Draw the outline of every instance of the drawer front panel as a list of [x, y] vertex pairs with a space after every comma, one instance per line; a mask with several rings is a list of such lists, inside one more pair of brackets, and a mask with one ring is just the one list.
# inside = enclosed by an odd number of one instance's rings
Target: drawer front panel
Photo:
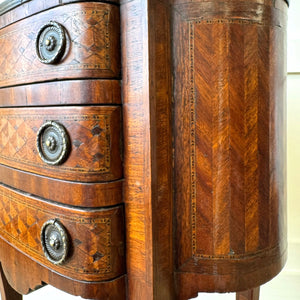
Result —
[[[113, 206], [121, 204], [123, 200], [122, 195], [123, 180], [109, 182], [89, 183], [67, 181], [38, 175], [31, 173], [18, 170], [2, 165], [0, 165], [0, 182], [6, 185], [42, 198], [44, 198], [64, 204], [82, 207], [102, 207]], [[63, 195], [60, 191], [64, 191]]]
[[93, 105], [102, 104], [121, 104], [121, 91], [120, 82], [117, 80], [71, 80], [59, 81], [10, 87], [0, 89], [0, 107], [33, 106], [60, 105], [80, 105], [89, 104]]
[[[78, 4], [72, 4], [55, 8], [20, 21], [5, 28], [0, 31], [0, 48], [3, 52], [0, 58], [0, 64], [2, 71], [0, 75], [0, 86], [4, 86], [65, 78], [81, 78], [85, 77], [92, 78], [118, 78], [120, 74], [119, 31], [119, 10], [117, 6], [101, 3], [82, 3]], [[36, 39], [40, 28], [50, 21], [54, 21], [59, 23], [65, 28], [66, 36], [66, 47], [64, 55], [58, 64], [52, 65], [44, 64], [39, 61], [36, 51]]]
[[[14, 0], [5, 0], [10, 3], [4, 8], [2, 8], [0, 22], [0, 28], [5, 27], [9, 24], [14, 23], [21, 19], [28, 17], [40, 12], [42, 8], [42, 10], [47, 10], [53, 8], [57, 6], [64, 5], [74, 2], [80, 2], [77, 0]], [[13, 5], [12, 2], [18, 2], [23, 4], [18, 6], [13, 9], [11, 9]], [[119, 4], [119, 0], [111, 0], [108, 2], [112, 3]]]
[[[9, 108], [0, 110], [0, 163], [18, 169], [60, 179], [75, 181], [90, 182], [108, 181], [122, 178], [121, 141], [120, 126], [121, 108], [117, 106], [103, 106], [101, 107], [67, 107], [45, 108], [27, 108], [11, 109]], [[56, 166], [46, 164], [39, 156], [36, 144], [37, 134], [42, 125], [48, 121], [55, 121], [63, 126], [66, 130], [70, 139], [70, 146], [71, 150], [69, 155], [63, 164]]]
[[[111, 279], [124, 274], [124, 254], [123, 215], [123, 207], [121, 206], [109, 209], [87, 211], [65, 207], [48, 203], [38, 199], [28, 197], [0, 185], [0, 229], [1, 237], [3, 238], [16, 248], [41, 264], [59, 273], [75, 279], [86, 281], [99, 281]], [[65, 262], [61, 265], [56, 265], [47, 260], [44, 254], [41, 242], [41, 232], [43, 224], [51, 219], [56, 219], [63, 225], [67, 232], [69, 238], [70, 248]]]

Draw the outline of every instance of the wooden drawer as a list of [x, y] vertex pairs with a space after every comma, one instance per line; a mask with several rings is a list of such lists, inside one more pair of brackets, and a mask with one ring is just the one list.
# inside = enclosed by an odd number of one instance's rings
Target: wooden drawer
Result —
[[[119, 31], [119, 9], [116, 5], [112, 5], [103, 3], [76, 3], [54, 8], [25, 19], [3, 28], [0, 32], [0, 47], [2, 54], [0, 57], [0, 63], [2, 71], [0, 75], [0, 87], [20, 84], [70, 78], [119, 78], [120, 74]], [[65, 30], [66, 40], [66, 48], [60, 61], [56, 64], [44, 64], [39, 61], [36, 50], [36, 40], [40, 28], [50, 21], [55, 21], [62, 25]]]
[[[25, 195], [7, 188], [0, 185], [0, 231], [1, 237], [20, 251], [31, 257], [32, 259], [45, 266], [52, 269], [56, 272], [81, 281], [100, 281], [112, 279], [124, 274], [124, 242], [123, 225], [124, 219], [122, 206], [106, 209], [91, 210], [77, 209], [66, 206], [62, 206]], [[68, 250], [65, 261], [61, 264], [55, 264], [48, 260], [43, 252], [41, 233], [44, 223], [52, 219], [56, 219], [65, 229], [69, 242]]]
[[[68, 107], [26, 108], [19, 108], [15, 109], [7, 108], [0, 109], [0, 163], [14, 168], [50, 177], [72, 181], [93, 182], [97, 182], [115, 180], [122, 178], [121, 141], [120, 125], [121, 119], [121, 108], [118, 106], [97, 106], [77, 107]], [[60, 165], [50, 165], [44, 162], [39, 155], [37, 148], [37, 137], [39, 130], [44, 123], [51, 120], [57, 122], [64, 127], [69, 137], [70, 143], [70, 152], [64, 163]]]
[[[11, 2], [6, 0], [0, 9], [0, 64], [1, 68], [0, 77], [0, 244], [1, 274], [5, 274], [10, 285], [20, 293], [25, 294], [45, 284], [50, 284], [67, 292], [88, 299], [126, 299], [125, 242], [125, 225], [123, 199], [122, 116], [120, 74], [120, 33], [119, 0], [104, 1], [42, 0]], [[51, 55], [58, 53], [57, 60], [45, 59], [41, 54], [46, 49]]]
[[[60, 203], [69, 205], [89, 208], [113, 206], [118, 205], [123, 202], [122, 195], [123, 179], [109, 182], [101, 182], [89, 183], [68, 181], [42, 176], [8, 167], [9, 166], [0, 165], [0, 182], [6, 185], [31, 194], [40, 197]], [[60, 190], [64, 191], [63, 196]]]
[[33, 106], [60, 105], [82, 105], [89, 104], [93, 105], [102, 104], [121, 104], [121, 88], [119, 80], [92, 80], [87, 79], [85, 80], [67, 80], [51, 82], [31, 84], [11, 87], [1, 88], [0, 91], [0, 107]]
[[[55, 7], [65, 5], [79, 1], [75, 0], [36, 0], [34, 3], [34, 0], [1, 0], [7, 2], [1, 5], [0, 10], [0, 16], [1, 14], [0, 23], [0, 28], [5, 27], [10, 24], [14, 23], [22, 19], [29, 17], [42, 11], [48, 10]], [[118, 4], [121, 2], [118, 0], [110, 0], [109, 2], [113, 4]]]

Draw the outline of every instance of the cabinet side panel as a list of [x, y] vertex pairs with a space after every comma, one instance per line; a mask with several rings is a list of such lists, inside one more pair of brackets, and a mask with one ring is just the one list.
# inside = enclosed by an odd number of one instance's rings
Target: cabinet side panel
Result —
[[174, 75], [174, 144], [176, 240], [176, 263], [179, 295], [190, 296], [187, 288], [181, 284], [189, 282], [184, 277], [191, 279], [194, 291], [225, 292], [252, 288], [265, 282], [275, 276], [283, 266], [286, 248], [285, 219], [285, 110], [285, 68], [286, 4], [282, 5], [281, 1], [266, 3], [252, 1], [173, 1], [173, 53]]
[[172, 228], [172, 152], [171, 113], [170, 32], [170, 10], [169, 1], [161, 0], [135, 0], [133, 1], [121, 1], [122, 57], [123, 82], [124, 142], [124, 175], [125, 179], [124, 194], [126, 220], [128, 288], [128, 299], [174, 299], [173, 281]]

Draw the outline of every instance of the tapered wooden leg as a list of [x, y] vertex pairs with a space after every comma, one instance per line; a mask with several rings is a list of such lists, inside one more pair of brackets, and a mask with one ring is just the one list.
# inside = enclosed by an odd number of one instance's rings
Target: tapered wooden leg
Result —
[[0, 264], [0, 286], [1, 300], [22, 300], [22, 295], [21, 295], [18, 293], [11, 287], [6, 278], [2, 268], [1, 263]]
[[253, 289], [241, 292], [236, 293], [236, 300], [259, 300], [260, 287], [258, 287]]

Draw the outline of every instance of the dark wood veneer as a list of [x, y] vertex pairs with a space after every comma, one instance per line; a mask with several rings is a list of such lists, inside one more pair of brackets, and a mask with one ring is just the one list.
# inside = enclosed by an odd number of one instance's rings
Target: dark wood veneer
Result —
[[26, 106], [67, 105], [85, 105], [108, 104], [121, 104], [121, 88], [119, 80], [69, 80], [67, 81], [63, 81], [42, 83], [31, 85], [24, 85], [0, 89], [0, 105], [3, 107]]
[[[0, 130], [2, 143], [0, 146], [0, 163], [12, 167], [42, 175], [66, 180], [88, 182], [93, 182], [113, 180], [117, 180], [122, 178], [122, 162], [121, 151], [122, 147], [121, 134], [121, 110], [119, 106], [99, 106], [73, 107], [68, 107], [26, 108], [21, 108], [15, 109], [7, 108], [0, 110]], [[46, 121], [54, 121], [58, 122], [66, 128], [70, 139], [71, 149], [70, 153], [66, 161], [62, 164], [58, 166], [47, 165], [39, 156], [36, 145], [36, 141], [38, 130]]]
[[286, 199], [285, 140], [285, 50], [284, 46], [286, 15], [286, 5], [281, 1], [267, 1], [263, 3], [256, 1], [198, 1], [173, 1], [174, 115], [175, 216], [176, 222], [176, 252], [177, 286], [180, 300], [196, 295], [197, 291], [224, 292], [245, 290], [262, 284], [276, 275], [284, 265], [286, 257], [285, 204]]
[[122, 57], [123, 65], [124, 147], [124, 174], [125, 178], [124, 193], [126, 224], [126, 245], [128, 284], [128, 299], [174, 299], [173, 262], [172, 214], [173, 210], [172, 196], [172, 166], [171, 87], [171, 70], [170, 13], [168, 1], [160, 0], [149, 1], [139, 0], [128, 1], [121, 0]]
[[[92, 207], [96, 208], [116, 205], [122, 203], [122, 194], [123, 180], [124, 179], [110, 182], [95, 182], [91, 183], [66, 181], [39, 175], [15, 169], [2, 165], [0, 165], [0, 181], [4, 184], [14, 188], [46, 199], [64, 204], [82, 207]], [[63, 192], [63, 198], [62, 195], [62, 190]]]
[[[0, 64], [3, 71], [0, 75], [0, 288], [3, 300], [22, 300], [21, 296], [48, 283], [67, 292], [90, 299], [144, 300], [187, 300], [201, 292], [237, 292], [237, 300], [259, 300], [259, 286], [278, 274], [286, 261], [286, 101], [285, 97], [287, 0], [114, 0], [110, 1], [44, 0], [30, 0], [0, 15]], [[40, 126], [51, 119], [65, 126], [71, 141], [71, 152], [62, 165], [49, 166], [39, 157], [36, 147], [36, 135]], [[38, 29], [49, 20], [59, 21], [67, 30], [67, 50], [61, 61], [53, 65], [42, 64], [36, 57], [35, 44]], [[68, 231], [72, 247], [66, 262], [55, 266], [45, 258], [42, 250], [40, 232], [44, 222], [56, 218]]]
[[[1, 297], [5, 299], [20, 300], [22, 295], [49, 283], [69, 293], [91, 299], [126, 299], [124, 225], [122, 153], [122, 118], [120, 72], [119, 14], [118, 1], [102, 2], [61, 1], [51, 0], [47, 1], [31, 0], [5, 12], [0, 18], [0, 45], [2, 50], [0, 62], [3, 71], [0, 76], [0, 202], [1, 210], [0, 217]], [[65, 128], [70, 138], [71, 152], [62, 165], [50, 166], [39, 157], [36, 144], [38, 130], [46, 121], [56, 121]], [[38, 61], [35, 49], [36, 38], [39, 28], [50, 20], [54, 20], [62, 24], [66, 30], [67, 40], [67, 49], [61, 61], [55, 65], [43, 64]], [[65, 227], [71, 246], [66, 261], [61, 265], [55, 265], [46, 258], [42, 248], [41, 231], [43, 224], [54, 218]]]
[[[123, 209], [122, 205], [111, 208], [95, 209], [86, 209], [63, 206], [29, 196], [0, 185], [0, 224], [1, 238], [42, 265], [70, 278], [83, 281], [101, 281], [110, 280], [124, 274], [124, 249], [123, 226], [124, 222]], [[49, 219], [57, 219], [67, 228], [71, 247], [66, 263], [62, 265], [55, 265], [48, 261], [44, 255], [41, 242], [41, 229], [43, 224]]]
[[[0, 10], [0, 15], [4, 15], [5, 17], [9, 17], [11, 23], [19, 19], [14, 20], [12, 16], [19, 17], [24, 17], [28, 17], [32, 14], [55, 7], [61, 5], [78, 2], [82, 2], [82, 0], [39, 0], [39, 5], [33, 5], [26, 3], [32, 0], [6, 0], [2, 2]], [[108, 0], [104, 1], [112, 4], [118, 4], [120, 0]], [[95, 0], [92, 2], [104, 2], [99, 0]]]
[[[129, 298], [138, 299], [168, 298], [185, 299], [196, 296], [199, 291], [224, 292], [251, 289], [271, 279], [280, 271], [286, 261], [285, 202], [286, 198], [285, 181], [285, 66], [286, 4], [283, 0], [271, 1], [239, 1], [174, 0], [164, 5], [159, 1], [137, 1], [121, 1], [121, 12], [125, 141], [125, 196], [127, 219], [127, 258], [128, 266]], [[170, 204], [159, 223], [155, 222], [157, 213], [162, 217], [162, 203], [157, 196], [157, 176], [163, 176], [168, 181], [168, 169], [157, 164], [158, 154], [163, 148], [163, 144], [157, 142], [163, 135], [160, 131], [158, 106], [168, 107], [170, 98], [159, 98], [169, 93], [168, 80], [164, 81], [164, 94], [157, 94], [159, 83], [163, 82], [160, 75], [164, 73], [164, 79], [168, 78], [170, 70], [168, 61], [157, 63], [160, 57], [168, 53], [168, 43], [172, 47], [173, 79], [173, 141], [174, 173], [173, 190], [169, 188], [168, 195], [174, 192], [175, 202]], [[155, 273], [154, 268], [173, 241], [175, 264], [175, 296], [162, 290], [159, 279], [168, 272]], [[159, 243], [156, 228], [167, 228], [172, 219], [175, 232], [174, 240]], [[170, 32], [162, 29], [168, 23], [167, 19], [171, 20], [172, 38], [170, 43]], [[145, 251], [138, 251], [137, 242]], [[136, 136], [144, 136], [143, 142]], [[149, 175], [144, 178], [145, 168]], [[174, 215], [170, 214], [174, 204]], [[172, 271], [165, 263], [166, 270]], [[167, 16], [171, 9], [172, 17]], [[167, 12], [161, 7], [168, 7]], [[160, 246], [160, 251], [153, 250]]]
[[[38, 14], [15, 23], [2, 29], [0, 35], [0, 47], [4, 50], [0, 58], [0, 64], [4, 70], [0, 74], [0, 84], [2, 87], [12, 85], [30, 83], [40, 81], [53, 80], [71, 78], [111, 78], [118, 79], [120, 75], [119, 32], [119, 7], [103, 3], [86, 2], [84, 3], [75, 3]], [[40, 28], [49, 21], [55, 21], [63, 25], [66, 30], [67, 40], [66, 51], [59, 64], [53, 65], [42, 64], [38, 59], [36, 52], [36, 40], [37, 34]]]
[[[80, 296], [86, 299], [102, 299], [123, 300], [126, 298], [126, 276], [124, 275], [114, 279], [101, 282], [88, 282], [80, 280], [75, 280], [52, 271], [52, 270], [43, 266], [17, 250], [1, 238], [0, 239], [0, 254], [3, 261], [2, 266], [5, 275], [9, 283], [21, 294], [27, 294], [41, 287], [46, 283], [50, 283], [57, 288], [58, 288], [76, 296]], [[16, 280], [14, 279], [19, 278], [20, 274], [26, 274], [26, 276], [22, 276], [22, 280]], [[8, 298], [7, 300], [21, 300], [18, 297], [15, 299]], [[15, 261], [19, 261], [16, 267]]]

